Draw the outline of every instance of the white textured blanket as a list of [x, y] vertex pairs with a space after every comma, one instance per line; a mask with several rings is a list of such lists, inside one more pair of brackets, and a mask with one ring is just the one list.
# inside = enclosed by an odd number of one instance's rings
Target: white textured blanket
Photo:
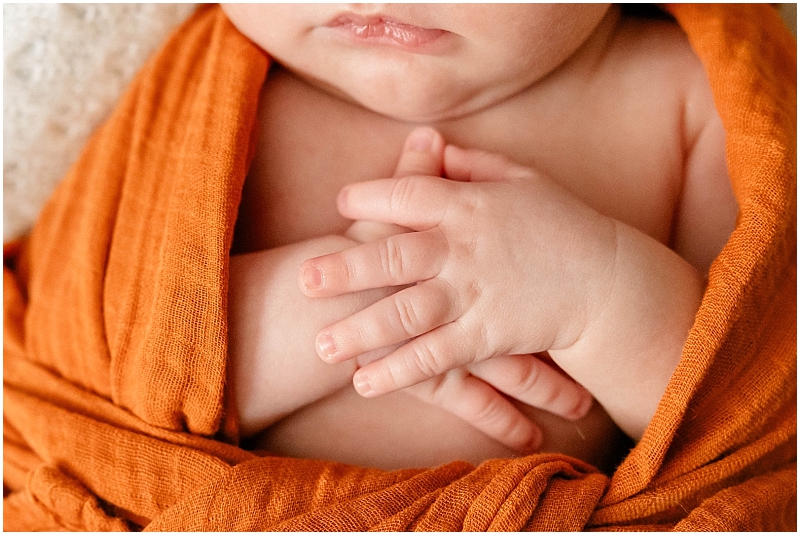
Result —
[[4, 84], [4, 162], [3, 171], [4, 199], [3, 242], [27, 233], [55, 186], [75, 159], [90, 134], [111, 110], [129, 82], [150, 54], [163, 42], [167, 35], [195, 9], [196, 4], [3, 4]]

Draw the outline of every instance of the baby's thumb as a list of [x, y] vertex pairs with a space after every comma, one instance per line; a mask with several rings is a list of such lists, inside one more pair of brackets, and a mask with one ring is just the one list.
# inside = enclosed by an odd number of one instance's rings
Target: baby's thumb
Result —
[[479, 150], [467, 150], [449, 144], [443, 154], [443, 169], [448, 179], [465, 182], [491, 182], [529, 180], [535, 173], [532, 169], [519, 165], [502, 155]]
[[[406, 139], [393, 178], [400, 178], [417, 175], [432, 176], [441, 176], [443, 162], [444, 144], [442, 136], [434, 129], [427, 127], [418, 127], [413, 130]], [[371, 221], [357, 220], [347, 230], [344, 235], [353, 240], [363, 243], [371, 242], [387, 238], [394, 235], [410, 231], [410, 229], [394, 224]]]
[[417, 175], [434, 176], [441, 176], [444, 147], [443, 137], [434, 129], [427, 127], [418, 127], [411, 132], [406, 140], [393, 177], [398, 178]]

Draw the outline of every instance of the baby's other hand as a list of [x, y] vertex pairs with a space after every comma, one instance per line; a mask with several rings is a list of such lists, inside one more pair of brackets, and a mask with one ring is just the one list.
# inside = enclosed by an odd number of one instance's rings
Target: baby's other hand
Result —
[[540, 429], [532, 422], [505, 396], [570, 420], [576, 420], [587, 415], [593, 404], [593, 397], [587, 390], [534, 355], [504, 355], [454, 369], [405, 389], [423, 401], [445, 409], [512, 450], [526, 454], [532, 453], [538, 450], [544, 438]]

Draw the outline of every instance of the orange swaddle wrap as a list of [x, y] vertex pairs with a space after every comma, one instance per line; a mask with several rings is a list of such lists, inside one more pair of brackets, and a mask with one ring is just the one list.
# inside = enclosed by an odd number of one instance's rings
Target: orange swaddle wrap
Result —
[[98, 130], [51, 200], [27, 240], [4, 248], [4, 518], [6, 530], [496, 530], [665, 529], [700, 530], [794, 530], [796, 521], [796, 44], [770, 6], [679, 5], [666, 7], [683, 28], [706, 69], [727, 136], [728, 166], [740, 210], [735, 231], [710, 270], [708, 286], [679, 364], [645, 436], [609, 479], [589, 465], [558, 453], [488, 461], [477, 467], [458, 461], [437, 468], [382, 471], [323, 461], [258, 456], [237, 447], [237, 424], [226, 388], [228, 258], [240, 195], [255, 143], [257, 103], [270, 60], [233, 27], [218, 7], [202, 6], [146, 65], [106, 124]]

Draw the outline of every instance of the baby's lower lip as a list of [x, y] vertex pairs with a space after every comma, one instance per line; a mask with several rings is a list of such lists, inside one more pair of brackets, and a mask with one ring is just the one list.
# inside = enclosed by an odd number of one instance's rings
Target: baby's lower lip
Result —
[[385, 17], [366, 18], [350, 15], [341, 15], [330, 21], [327, 26], [345, 34], [349, 39], [370, 44], [378, 44], [394, 46], [413, 51], [422, 50], [449, 33], [445, 30], [424, 28], [399, 22]]

